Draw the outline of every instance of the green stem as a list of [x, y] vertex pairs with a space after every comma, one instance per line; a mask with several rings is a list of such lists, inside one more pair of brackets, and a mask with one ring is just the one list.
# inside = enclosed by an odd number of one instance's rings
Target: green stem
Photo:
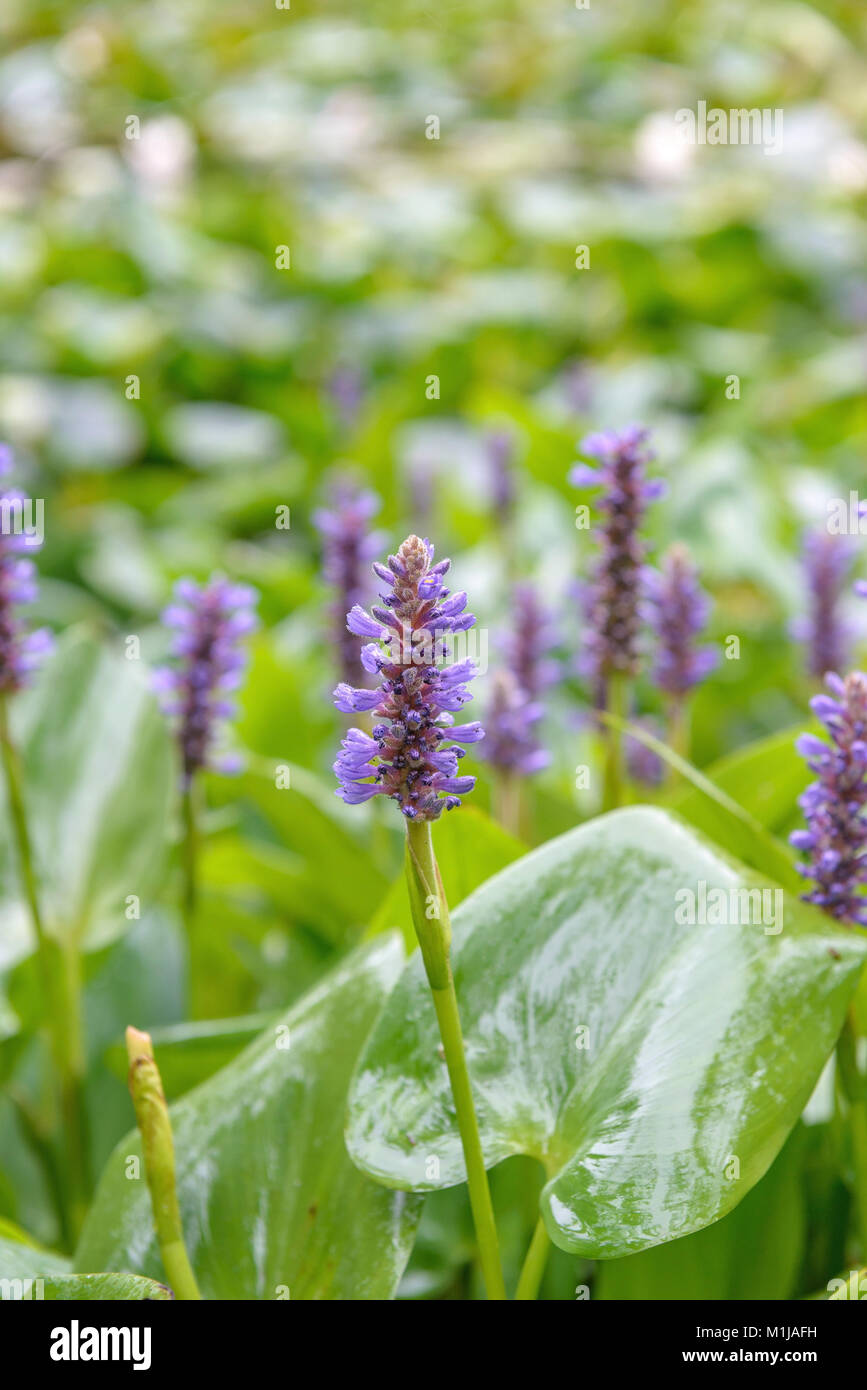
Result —
[[867, 1085], [859, 1070], [857, 1060], [857, 1044], [858, 1038], [853, 1011], [850, 1007], [837, 1046], [837, 1061], [842, 1088], [848, 1104], [854, 1178], [854, 1189], [862, 1258], [867, 1257]]
[[202, 1298], [186, 1250], [177, 1195], [173, 1139], [169, 1115], [159, 1071], [153, 1055], [152, 1043], [148, 1034], [129, 1027], [125, 1033], [129, 1062], [129, 1086], [141, 1135], [146, 1177], [151, 1198], [155, 1226], [163, 1264], [170, 1285], [177, 1300], [198, 1301]]
[[46, 933], [40, 907], [33, 853], [28, 827], [19, 757], [11, 736], [6, 696], [0, 696], [0, 746], [21, 878], [36, 940], [45, 1012], [50, 1033], [52, 1054], [59, 1078], [60, 1108], [67, 1169], [67, 1206], [66, 1239], [73, 1244], [84, 1220], [89, 1190], [83, 1085], [85, 1066], [81, 1004], [80, 962], [77, 947], [72, 941], [54, 944]]
[[467, 1182], [482, 1271], [489, 1300], [504, 1300], [506, 1296], [499, 1251], [497, 1232], [464, 1047], [457, 999], [450, 961], [451, 928], [447, 904], [434, 854], [429, 822], [407, 822], [407, 871], [414, 923], [437, 1016], [454, 1102], [467, 1173]]
[[182, 796], [183, 842], [182, 854], [183, 866], [182, 907], [188, 931], [192, 936], [198, 901], [198, 862], [200, 838], [199, 833], [197, 798], [195, 780], [191, 779], [184, 789]]
[[515, 1295], [515, 1301], [531, 1301], [537, 1298], [550, 1249], [550, 1241], [541, 1216], [537, 1222], [531, 1242], [521, 1270]]
[[[624, 772], [624, 754], [621, 728], [616, 724], [608, 724], [606, 732], [606, 754], [603, 799], [603, 811], [609, 811], [621, 805], [623, 796]], [[625, 720], [628, 708], [628, 682], [623, 675], [614, 672], [608, 680], [606, 710], [618, 720]]]
[[504, 829], [517, 838], [521, 836], [522, 824], [521, 783], [519, 777], [514, 773], [499, 771], [495, 777], [494, 790], [496, 818]]
[[200, 1016], [202, 1002], [201, 997], [197, 923], [199, 900], [198, 868], [200, 845], [200, 824], [198, 786], [194, 775], [182, 793], [183, 840], [181, 849], [182, 869], [181, 908], [187, 939], [190, 979], [190, 1011], [194, 1019]]

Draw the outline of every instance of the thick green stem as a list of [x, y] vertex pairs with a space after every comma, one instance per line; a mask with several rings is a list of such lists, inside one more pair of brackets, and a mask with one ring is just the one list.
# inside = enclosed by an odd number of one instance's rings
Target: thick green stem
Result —
[[531, 1301], [537, 1298], [550, 1249], [550, 1240], [541, 1216], [537, 1222], [531, 1242], [521, 1270], [515, 1295], [516, 1301]]
[[467, 1173], [467, 1181], [482, 1271], [489, 1300], [502, 1300], [506, 1297], [495, 1221], [466, 1058], [450, 958], [451, 927], [447, 904], [434, 854], [429, 822], [407, 823], [407, 872], [414, 923], [436, 1012], [452, 1091]]
[[858, 1036], [853, 1011], [850, 1007], [837, 1046], [837, 1060], [841, 1084], [848, 1106], [854, 1180], [854, 1189], [862, 1258], [867, 1258], [867, 1083], [858, 1068], [857, 1055]]
[[186, 1250], [177, 1196], [173, 1139], [170, 1120], [160, 1075], [153, 1054], [151, 1039], [148, 1034], [130, 1027], [125, 1031], [129, 1063], [129, 1086], [141, 1135], [146, 1177], [151, 1197], [155, 1228], [165, 1272], [176, 1299], [190, 1301], [202, 1299]]
[[83, 1085], [85, 1069], [81, 999], [80, 963], [77, 945], [73, 942], [53, 943], [46, 933], [40, 907], [34, 860], [28, 826], [19, 757], [10, 733], [6, 696], [0, 696], [0, 745], [12, 825], [22, 883], [36, 940], [43, 995], [43, 1004], [50, 1034], [52, 1055], [59, 1079], [60, 1107], [66, 1162], [67, 1190], [65, 1236], [68, 1243], [74, 1244], [85, 1215], [89, 1189]]
[[[614, 724], [608, 724], [606, 732], [606, 751], [603, 810], [609, 811], [621, 805], [625, 778], [623, 741], [621, 728]], [[607, 682], [606, 711], [621, 721], [625, 720], [628, 708], [628, 681], [623, 675], [614, 672]]]

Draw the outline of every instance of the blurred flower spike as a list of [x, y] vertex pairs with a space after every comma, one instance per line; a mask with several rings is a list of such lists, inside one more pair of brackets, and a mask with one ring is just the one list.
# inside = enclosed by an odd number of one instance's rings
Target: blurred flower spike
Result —
[[236, 755], [219, 752], [220, 735], [224, 721], [236, 715], [236, 706], [229, 694], [240, 687], [247, 658], [240, 640], [257, 628], [257, 618], [253, 610], [259, 598], [255, 590], [215, 574], [202, 587], [190, 578], [181, 579], [175, 587], [173, 601], [162, 614], [162, 622], [175, 633], [170, 651], [175, 662], [155, 670], [153, 683], [164, 712], [177, 721], [177, 735], [182, 757], [184, 787], [189, 785], [196, 771], [205, 768], [226, 773], [238, 772], [241, 763]]

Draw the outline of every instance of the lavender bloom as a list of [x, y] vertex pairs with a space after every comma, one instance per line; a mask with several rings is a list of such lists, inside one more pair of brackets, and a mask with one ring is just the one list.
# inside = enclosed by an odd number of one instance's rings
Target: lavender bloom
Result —
[[336, 597], [330, 609], [333, 623], [335, 644], [338, 650], [341, 678], [351, 684], [358, 684], [364, 678], [357, 643], [345, 624], [345, 615], [349, 609], [366, 601], [369, 589], [367, 578], [369, 566], [383, 544], [381, 534], [370, 531], [370, 522], [380, 508], [380, 501], [374, 492], [359, 489], [347, 480], [339, 480], [334, 487], [330, 507], [317, 510], [312, 519], [323, 538], [323, 573], [326, 583], [336, 591]]
[[489, 467], [493, 508], [497, 519], [502, 524], [506, 524], [511, 519], [515, 502], [515, 488], [512, 467], [514, 452], [514, 442], [512, 437], [506, 430], [496, 430], [487, 434], [485, 440], [485, 451]]
[[803, 876], [814, 880], [816, 886], [803, 896], [841, 921], [867, 925], [867, 901], [860, 891], [867, 880], [867, 823], [862, 815], [867, 800], [867, 675], [854, 671], [843, 680], [834, 673], [826, 673], [825, 682], [832, 695], [815, 696], [810, 705], [830, 734], [830, 745], [810, 733], [801, 735], [795, 745], [818, 778], [799, 799], [808, 827], [789, 836], [791, 844], [808, 855], [807, 863], [798, 867]]
[[352, 429], [358, 418], [364, 396], [364, 381], [361, 371], [350, 365], [344, 364], [335, 368], [330, 377], [328, 384], [329, 396], [342, 429], [347, 432]]
[[253, 609], [259, 597], [251, 587], [232, 583], [221, 576], [214, 576], [201, 588], [191, 579], [181, 579], [174, 588], [174, 602], [163, 612], [162, 621], [176, 632], [170, 651], [178, 663], [155, 670], [152, 682], [164, 712], [178, 720], [178, 737], [182, 758], [184, 787], [188, 787], [196, 771], [207, 766], [223, 772], [237, 771], [238, 760], [230, 755], [216, 755], [215, 744], [222, 722], [236, 714], [235, 704], [226, 695], [240, 685], [246, 658], [239, 639], [254, 630], [258, 623]]
[[[665, 768], [662, 760], [654, 750], [636, 738], [625, 736], [624, 745], [627, 771], [631, 779], [639, 784], [650, 787], [659, 787], [664, 782]], [[647, 717], [634, 721], [642, 728], [659, 739], [664, 740], [664, 730], [655, 722]]]
[[839, 604], [842, 591], [855, 557], [855, 548], [849, 537], [818, 531], [806, 534], [803, 545], [803, 560], [808, 592], [808, 613], [791, 624], [793, 636], [805, 644], [808, 670], [811, 675], [820, 679], [829, 671], [838, 671], [846, 666], [849, 631], [839, 612]]
[[603, 699], [609, 676], [618, 673], [634, 676], [638, 668], [639, 601], [644, 546], [637, 535], [648, 502], [659, 497], [665, 488], [662, 480], [646, 481], [643, 469], [652, 456], [646, 447], [648, 431], [635, 425], [620, 432], [610, 431], [592, 435], [583, 441], [582, 450], [601, 462], [598, 470], [579, 463], [570, 472], [569, 479], [575, 487], [604, 486], [605, 492], [600, 505], [605, 517], [597, 532], [602, 550], [584, 595], [586, 668], [596, 687], [596, 699]]
[[[0, 493], [0, 511], [3, 517], [0, 532], [0, 695], [13, 694], [25, 686], [30, 674], [52, 647], [54, 641], [48, 628], [29, 631], [18, 610], [20, 606], [33, 602], [37, 596], [35, 564], [23, 556], [29, 551], [36, 551], [41, 545], [41, 539], [21, 529], [22, 508], [27, 504], [27, 498], [19, 490], [4, 488]], [[12, 468], [11, 451], [5, 446], [0, 446], [0, 476], [7, 474]]]
[[385, 586], [381, 603], [368, 612], [356, 605], [346, 617], [350, 632], [374, 639], [361, 650], [364, 669], [379, 676], [379, 687], [372, 691], [339, 684], [334, 693], [335, 706], [343, 712], [373, 711], [378, 721], [371, 736], [356, 728], [349, 729], [334, 767], [340, 784], [336, 794], [349, 804], [358, 804], [380, 794], [396, 801], [407, 820], [431, 821], [461, 803], [461, 796], [472, 790], [476, 778], [458, 775], [458, 763], [465, 749], [444, 742], [474, 743], [485, 735], [478, 722], [452, 728], [455, 712], [472, 697], [466, 686], [476, 673], [471, 659], [441, 667], [436, 664], [450, 655], [443, 633], [466, 631], [476, 620], [466, 610], [466, 593], [451, 594], [442, 584], [451, 561], [433, 563], [434, 549], [431, 543], [411, 534], [387, 563], [372, 567]]
[[556, 644], [556, 634], [551, 616], [540, 602], [533, 586], [526, 582], [515, 586], [513, 593], [513, 620], [511, 629], [504, 638], [505, 658], [519, 685], [532, 699], [538, 699], [559, 677], [559, 664], [547, 655]]
[[502, 771], [529, 776], [547, 766], [550, 760], [549, 754], [538, 745], [533, 727], [543, 718], [544, 708], [521, 688], [511, 670], [500, 670], [493, 676], [491, 696], [485, 718], [486, 730], [485, 755], [487, 761]]
[[709, 600], [698, 584], [696, 570], [685, 547], [679, 544], [671, 547], [663, 559], [661, 571], [645, 570], [645, 590], [647, 597], [647, 618], [657, 640], [654, 675], [657, 685], [674, 700], [682, 700], [692, 688], [703, 680], [716, 663], [716, 653], [712, 647], [697, 648], [694, 641], [704, 628], [709, 608]]

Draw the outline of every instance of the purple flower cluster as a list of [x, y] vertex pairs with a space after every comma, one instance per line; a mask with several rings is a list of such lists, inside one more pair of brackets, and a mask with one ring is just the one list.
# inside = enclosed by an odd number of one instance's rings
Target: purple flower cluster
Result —
[[472, 628], [476, 618], [465, 611], [466, 593], [451, 594], [442, 582], [451, 562], [447, 559], [435, 563], [432, 543], [411, 534], [387, 563], [372, 566], [386, 587], [381, 603], [368, 612], [356, 605], [346, 617], [349, 631], [373, 639], [362, 648], [363, 668], [380, 679], [374, 691], [339, 684], [334, 693], [336, 709], [346, 713], [370, 711], [378, 721], [370, 735], [357, 728], [349, 729], [334, 767], [340, 784], [336, 794], [349, 804], [358, 804], [380, 794], [395, 800], [408, 820], [431, 821], [460, 803], [461, 796], [472, 791], [476, 778], [458, 775], [458, 763], [465, 749], [445, 742], [474, 743], [485, 735], [478, 722], [453, 728], [454, 714], [472, 697], [466, 686], [476, 673], [472, 660], [441, 667], [437, 664], [451, 655], [444, 636]]
[[825, 530], [808, 533], [804, 538], [803, 559], [808, 592], [808, 612], [793, 623], [793, 635], [806, 646], [807, 665], [810, 674], [820, 679], [828, 672], [840, 671], [847, 665], [849, 632], [840, 612], [840, 598], [855, 557], [855, 547], [849, 537], [832, 534]]
[[[4, 488], [0, 492], [0, 511], [3, 517], [0, 532], [0, 693], [7, 695], [19, 690], [26, 684], [30, 674], [51, 649], [53, 640], [49, 629], [45, 628], [29, 631], [18, 609], [36, 599], [35, 565], [25, 554], [38, 550], [42, 543], [41, 538], [28, 533], [22, 524], [27, 498], [18, 489]], [[6, 475], [12, 467], [11, 453], [6, 446], [0, 446], [0, 476]]]
[[685, 547], [678, 544], [671, 547], [664, 557], [660, 571], [646, 569], [644, 575], [648, 622], [656, 638], [654, 678], [658, 687], [674, 700], [682, 700], [692, 688], [704, 679], [717, 662], [713, 647], [696, 647], [696, 639], [705, 627], [710, 602], [699, 585], [696, 570]]
[[514, 674], [519, 685], [532, 699], [538, 699], [559, 677], [559, 664], [548, 655], [557, 642], [557, 635], [552, 617], [540, 601], [532, 584], [520, 583], [513, 589], [512, 620], [510, 631], [504, 636], [505, 662]]
[[156, 669], [153, 682], [164, 712], [178, 720], [178, 739], [182, 757], [184, 786], [188, 786], [197, 770], [208, 767], [225, 772], [237, 771], [237, 757], [216, 754], [215, 745], [222, 721], [232, 717], [237, 710], [228, 695], [240, 685], [246, 658], [240, 639], [254, 630], [258, 623], [253, 609], [259, 597], [251, 587], [230, 582], [221, 576], [214, 576], [202, 587], [190, 579], [181, 579], [174, 588], [174, 600], [162, 614], [163, 622], [175, 632], [171, 652], [177, 664]]
[[364, 398], [364, 377], [359, 369], [349, 364], [341, 364], [334, 369], [328, 381], [328, 393], [336, 415], [342, 429], [348, 432], [353, 428], [358, 418]]
[[486, 733], [485, 758], [500, 770], [529, 775], [547, 766], [550, 757], [538, 744], [535, 727], [544, 716], [544, 710], [539, 698], [557, 678], [559, 667], [548, 655], [555, 641], [553, 622], [530, 584], [520, 584], [514, 589], [511, 630], [503, 637], [505, 667], [494, 676], [491, 694], [485, 717]]
[[867, 901], [861, 891], [867, 879], [867, 823], [863, 815], [867, 799], [867, 675], [854, 671], [843, 680], [833, 672], [824, 676], [830, 695], [815, 696], [810, 705], [829, 733], [830, 744], [811, 734], [802, 734], [795, 745], [817, 777], [799, 799], [808, 827], [789, 836], [793, 846], [808, 855], [807, 863], [798, 867], [803, 876], [812, 879], [817, 886], [803, 896], [839, 920], [867, 926]]
[[339, 479], [333, 487], [330, 506], [315, 511], [312, 520], [323, 538], [323, 576], [336, 595], [331, 610], [335, 644], [338, 650], [341, 679], [352, 684], [363, 680], [357, 642], [344, 623], [348, 609], [367, 600], [369, 567], [382, 545], [382, 535], [371, 531], [370, 524], [380, 507], [380, 500], [372, 491], [360, 489], [347, 479]]
[[533, 699], [519, 684], [511, 670], [505, 669], [496, 672], [493, 677], [490, 700], [485, 713], [486, 736], [484, 754], [487, 761], [504, 772], [532, 775], [547, 766], [550, 760], [549, 754], [539, 746], [535, 734], [535, 726], [544, 716], [543, 706]]
[[490, 474], [491, 497], [496, 518], [502, 524], [508, 523], [512, 515], [515, 502], [515, 485], [513, 472], [514, 442], [512, 435], [503, 429], [488, 432], [485, 438], [485, 452]]
[[649, 502], [663, 495], [663, 480], [646, 480], [645, 467], [652, 457], [647, 447], [648, 431], [636, 425], [620, 431], [606, 431], [585, 438], [581, 450], [599, 461], [599, 470], [584, 464], [576, 465], [569, 474], [570, 483], [579, 487], [601, 487], [605, 490], [600, 505], [605, 518], [596, 532], [602, 549], [584, 596], [586, 669], [596, 688], [596, 699], [603, 699], [609, 677], [616, 673], [633, 676], [638, 670], [639, 605], [645, 548], [637, 533]]

